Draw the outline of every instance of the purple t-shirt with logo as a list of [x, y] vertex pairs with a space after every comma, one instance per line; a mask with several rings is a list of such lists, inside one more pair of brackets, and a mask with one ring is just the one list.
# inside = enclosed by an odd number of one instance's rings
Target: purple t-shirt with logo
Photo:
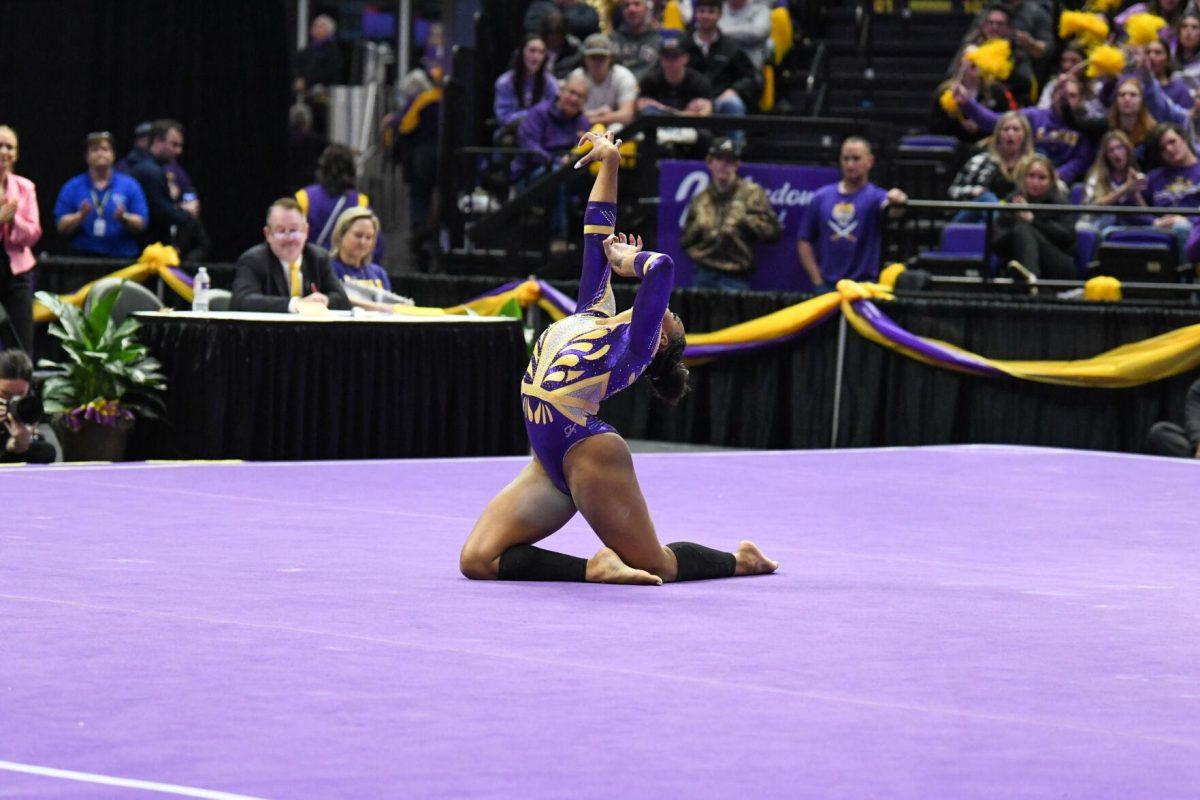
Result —
[[857, 280], [873, 280], [880, 270], [881, 235], [880, 212], [887, 198], [885, 190], [869, 182], [849, 196], [841, 192], [837, 182], [823, 187], [815, 191], [799, 226], [799, 239], [807, 242], [813, 247], [822, 276], [827, 284], [832, 285], [842, 278]]
[[1182, 168], [1162, 167], [1151, 171], [1147, 177], [1148, 183], [1145, 198], [1150, 205], [1158, 207], [1182, 207], [1195, 208], [1200, 207], [1200, 161], [1191, 166]]

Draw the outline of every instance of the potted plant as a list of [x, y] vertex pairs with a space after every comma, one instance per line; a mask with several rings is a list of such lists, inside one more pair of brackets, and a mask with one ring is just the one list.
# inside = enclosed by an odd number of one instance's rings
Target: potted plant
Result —
[[123, 457], [127, 435], [136, 417], [157, 418], [164, 410], [161, 394], [166, 387], [160, 363], [148, 355], [148, 348], [134, 337], [140, 325], [132, 316], [117, 326], [110, 313], [121, 292], [112, 291], [98, 301], [87, 314], [50, 293], [38, 292], [36, 298], [58, 317], [49, 327], [49, 333], [60, 341], [68, 357], [62, 364], [42, 358], [37, 365], [50, 371], [41, 389], [46, 410], [55, 415], [54, 426], [62, 444], [65, 461], [119, 460]]

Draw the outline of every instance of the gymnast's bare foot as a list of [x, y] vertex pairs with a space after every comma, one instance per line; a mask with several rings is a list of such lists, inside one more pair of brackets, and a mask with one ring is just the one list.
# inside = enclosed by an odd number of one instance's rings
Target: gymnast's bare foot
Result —
[[625, 564], [611, 548], [604, 547], [588, 560], [586, 568], [586, 581], [593, 582], [623, 584], [662, 585], [662, 579], [646, 571], [635, 569]]
[[778, 562], [768, 559], [755, 544], [749, 541], [742, 541], [734, 555], [736, 561], [735, 576], [773, 573], [779, 566]]

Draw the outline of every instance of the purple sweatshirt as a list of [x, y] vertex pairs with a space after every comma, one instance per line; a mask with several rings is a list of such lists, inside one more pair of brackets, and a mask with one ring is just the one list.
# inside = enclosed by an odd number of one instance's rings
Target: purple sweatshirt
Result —
[[[1068, 184], [1078, 182], [1085, 175], [1093, 160], [1092, 149], [1086, 137], [1079, 132], [1065, 125], [1053, 109], [1027, 107], [1020, 110], [1030, 123], [1034, 136], [1034, 149], [1048, 157], [1055, 166], [1059, 178]], [[986, 130], [993, 130], [1001, 114], [991, 111], [971, 98], [960, 106], [963, 113]]]
[[[591, 123], [583, 112], [572, 118], [565, 117], [552, 100], [543, 100], [531, 108], [520, 124], [518, 141], [521, 148], [537, 151], [532, 160], [537, 165], [551, 165], [556, 157], [553, 151], [566, 152], [576, 145], [583, 133], [591, 127]], [[514, 171], [520, 171], [524, 165], [517, 166], [518, 158], [514, 163]]]

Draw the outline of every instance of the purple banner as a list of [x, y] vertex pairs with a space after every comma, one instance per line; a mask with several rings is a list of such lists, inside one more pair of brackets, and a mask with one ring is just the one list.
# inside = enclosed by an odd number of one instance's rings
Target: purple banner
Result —
[[[776, 244], [755, 246], [757, 266], [751, 281], [753, 289], [806, 292], [812, 286], [800, 265], [796, 248], [797, 233], [801, 218], [814, 190], [838, 180], [837, 167], [742, 163], [738, 175], [762, 185], [782, 223], [782, 235]], [[676, 285], [687, 286], [692, 284], [693, 264], [682, 251], [680, 241], [684, 216], [691, 199], [709, 185], [710, 176], [703, 161], [665, 160], [659, 164], [659, 193], [657, 249], [672, 256], [676, 264]]]

